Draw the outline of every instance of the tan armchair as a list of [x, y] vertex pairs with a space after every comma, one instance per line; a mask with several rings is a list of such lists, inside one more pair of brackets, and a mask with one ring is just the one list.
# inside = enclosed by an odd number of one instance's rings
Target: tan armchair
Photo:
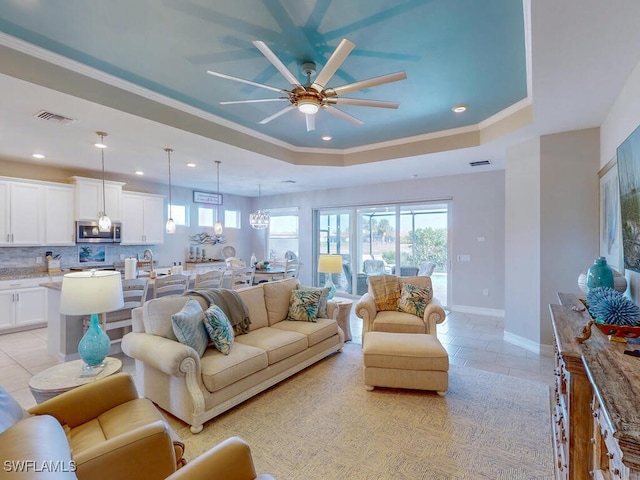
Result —
[[138, 479], [164, 479], [183, 465], [183, 444], [151, 401], [139, 397], [132, 377], [127, 373], [119, 373], [96, 382], [87, 384], [57, 396], [29, 409], [30, 414], [39, 416], [49, 415], [55, 418], [66, 431], [72, 458], [76, 467], [75, 473], [80, 480], [107, 480], [133, 478]]
[[231, 437], [207, 451], [170, 476], [167, 480], [187, 479], [192, 480], [273, 480], [272, 476], [265, 474], [257, 476], [255, 470], [249, 445], [238, 437]]
[[[436, 325], [443, 322], [446, 316], [439, 300], [434, 297], [427, 305], [422, 318], [412, 314], [393, 310], [383, 311], [378, 312], [370, 284], [369, 289], [356, 304], [355, 313], [363, 322], [362, 334], [364, 339], [366, 332], [373, 331], [400, 333], [424, 333], [436, 335], [437, 331]], [[422, 276], [398, 277], [400, 289], [405, 283], [432, 288], [431, 278]]]

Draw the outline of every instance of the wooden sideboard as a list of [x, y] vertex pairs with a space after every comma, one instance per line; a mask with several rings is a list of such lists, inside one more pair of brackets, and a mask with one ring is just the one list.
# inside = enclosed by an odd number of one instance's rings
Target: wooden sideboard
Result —
[[560, 479], [627, 479], [640, 480], [640, 358], [624, 354], [625, 350], [640, 350], [640, 345], [627, 344], [610, 340], [593, 326], [589, 339], [579, 341], [590, 318], [576, 295], [559, 293], [560, 305], [550, 305], [555, 340], [556, 360], [556, 379], [555, 398], [552, 415], [554, 431], [554, 445], [556, 453], [556, 477]]

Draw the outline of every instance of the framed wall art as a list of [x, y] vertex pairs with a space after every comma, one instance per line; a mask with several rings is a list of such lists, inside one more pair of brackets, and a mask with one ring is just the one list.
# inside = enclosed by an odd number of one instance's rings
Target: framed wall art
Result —
[[619, 186], [621, 222], [622, 233], [623, 267], [640, 273], [640, 128], [636, 128], [617, 149], [617, 159]]
[[620, 204], [618, 170], [617, 160], [615, 157], [599, 172], [600, 180], [600, 237], [599, 242], [600, 256], [606, 258], [608, 265], [622, 273], [622, 252], [620, 243], [621, 235], [621, 225]]

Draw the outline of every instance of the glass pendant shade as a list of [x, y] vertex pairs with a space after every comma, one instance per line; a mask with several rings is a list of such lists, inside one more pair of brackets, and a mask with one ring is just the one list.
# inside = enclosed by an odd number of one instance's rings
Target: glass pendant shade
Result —
[[170, 217], [166, 223], [165, 228], [167, 234], [174, 234], [176, 230], [176, 225], [173, 219], [171, 218]]
[[100, 232], [109, 232], [111, 229], [112, 223], [109, 217], [103, 212], [101, 212], [101, 214], [98, 220], [98, 227]]
[[222, 223], [218, 221], [218, 222], [215, 223], [214, 228], [214, 233], [217, 235], [221, 235], [223, 232], [223, 227]]

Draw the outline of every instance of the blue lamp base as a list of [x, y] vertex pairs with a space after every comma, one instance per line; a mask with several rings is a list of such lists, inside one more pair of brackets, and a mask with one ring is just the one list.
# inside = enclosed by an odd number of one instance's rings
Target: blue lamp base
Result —
[[335, 296], [336, 292], [336, 288], [332, 280], [330, 272], [329, 274], [326, 274], [327, 278], [327, 280], [325, 284], [325, 288], [329, 288], [329, 290], [328, 299], [332, 299]]
[[84, 362], [82, 376], [93, 376], [98, 374], [104, 367], [104, 360], [109, 353], [110, 343], [110, 338], [101, 328], [97, 314], [91, 314], [89, 327], [80, 341], [78, 347], [78, 351], [80, 356]]

